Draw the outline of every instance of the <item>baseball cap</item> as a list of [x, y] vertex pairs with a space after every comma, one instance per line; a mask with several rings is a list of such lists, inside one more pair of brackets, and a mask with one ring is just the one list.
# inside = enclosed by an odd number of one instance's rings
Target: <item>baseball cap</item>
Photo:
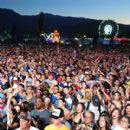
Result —
[[26, 86], [31, 86], [32, 84], [32, 78], [27, 78], [26, 81]]
[[0, 97], [1, 99], [5, 99], [5, 95], [2, 93], [0, 93]]
[[31, 116], [30, 112], [26, 112], [21, 114], [20, 115], [19, 119], [30, 120], [31, 120]]
[[15, 81], [19, 79], [16, 77], [13, 78], [14, 82]]
[[126, 82], [125, 83], [123, 86], [126, 88], [130, 86], [130, 80], [129, 80]]
[[64, 113], [63, 109], [59, 108], [55, 109], [54, 109], [51, 114], [51, 118], [57, 119], [63, 117], [64, 117]]
[[76, 91], [75, 94], [76, 96], [79, 95], [82, 97], [83, 95], [81, 91]]
[[58, 82], [62, 81], [62, 78], [59, 76], [57, 79]]
[[64, 88], [64, 84], [60, 82], [58, 85], [59, 87]]
[[92, 98], [92, 102], [94, 106], [98, 106], [99, 104], [99, 97], [96, 95], [95, 94]]
[[130, 80], [125, 84], [130, 85]]

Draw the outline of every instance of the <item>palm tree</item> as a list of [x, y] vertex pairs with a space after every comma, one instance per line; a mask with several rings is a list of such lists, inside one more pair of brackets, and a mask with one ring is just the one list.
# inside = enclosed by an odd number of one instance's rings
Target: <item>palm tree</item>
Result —
[[38, 30], [39, 36], [44, 33], [44, 13], [42, 12], [39, 13], [38, 26]]

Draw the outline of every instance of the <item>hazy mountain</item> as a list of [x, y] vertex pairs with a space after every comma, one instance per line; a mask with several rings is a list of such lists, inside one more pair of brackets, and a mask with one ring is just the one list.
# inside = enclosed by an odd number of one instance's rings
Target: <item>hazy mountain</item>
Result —
[[[45, 18], [45, 32], [49, 33], [50, 31], [51, 33], [54, 29], [58, 29], [62, 34], [82, 33], [86, 33], [90, 35], [97, 35], [98, 29], [98, 27], [101, 21], [99, 20], [90, 19], [74, 17], [66, 17], [55, 15], [45, 13], [44, 20]], [[38, 30], [38, 21], [39, 15], [28, 16], [26, 15], [21, 15], [17, 13], [12, 10], [8, 9], [0, 9], [0, 32], [4, 30], [8, 29], [12, 30], [12, 28], [16, 27], [17, 32], [37, 32]], [[126, 25], [120, 24], [120, 33], [128, 35], [129, 32], [130, 34], [130, 25]]]

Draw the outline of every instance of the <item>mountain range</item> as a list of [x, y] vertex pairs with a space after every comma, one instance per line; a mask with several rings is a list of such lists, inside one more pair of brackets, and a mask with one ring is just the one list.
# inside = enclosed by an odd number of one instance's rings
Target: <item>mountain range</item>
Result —
[[[102, 20], [90, 19], [86, 18], [74, 17], [65, 17], [51, 14], [45, 13], [44, 14], [44, 24], [45, 32], [48, 33], [52, 32], [55, 29], [60, 30], [58, 31], [62, 34], [72, 34], [83, 33], [87, 34], [91, 36], [94, 36], [98, 34], [98, 27]], [[0, 8], [0, 32], [10, 29], [11, 30], [14, 26], [16, 29], [16, 31], [21, 33], [24, 32], [37, 32], [38, 30], [38, 24], [39, 14], [37, 15], [21, 15], [10, 9], [6, 9]], [[130, 25], [119, 24], [119, 35], [121, 35], [130, 36]]]

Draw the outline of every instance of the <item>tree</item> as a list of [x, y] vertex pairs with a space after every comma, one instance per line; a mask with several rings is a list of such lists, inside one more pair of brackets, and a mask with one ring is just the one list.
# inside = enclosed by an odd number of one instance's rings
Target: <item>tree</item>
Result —
[[12, 28], [11, 32], [12, 34], [12, 38], [13, 42], [17, 40], [17, 29], [15, 24]]
[[38, 28], [39, 36], [43, 33], [44, 33], [44, 14], [45, 13], [41, 12], [39, 14], [38, 24]]

